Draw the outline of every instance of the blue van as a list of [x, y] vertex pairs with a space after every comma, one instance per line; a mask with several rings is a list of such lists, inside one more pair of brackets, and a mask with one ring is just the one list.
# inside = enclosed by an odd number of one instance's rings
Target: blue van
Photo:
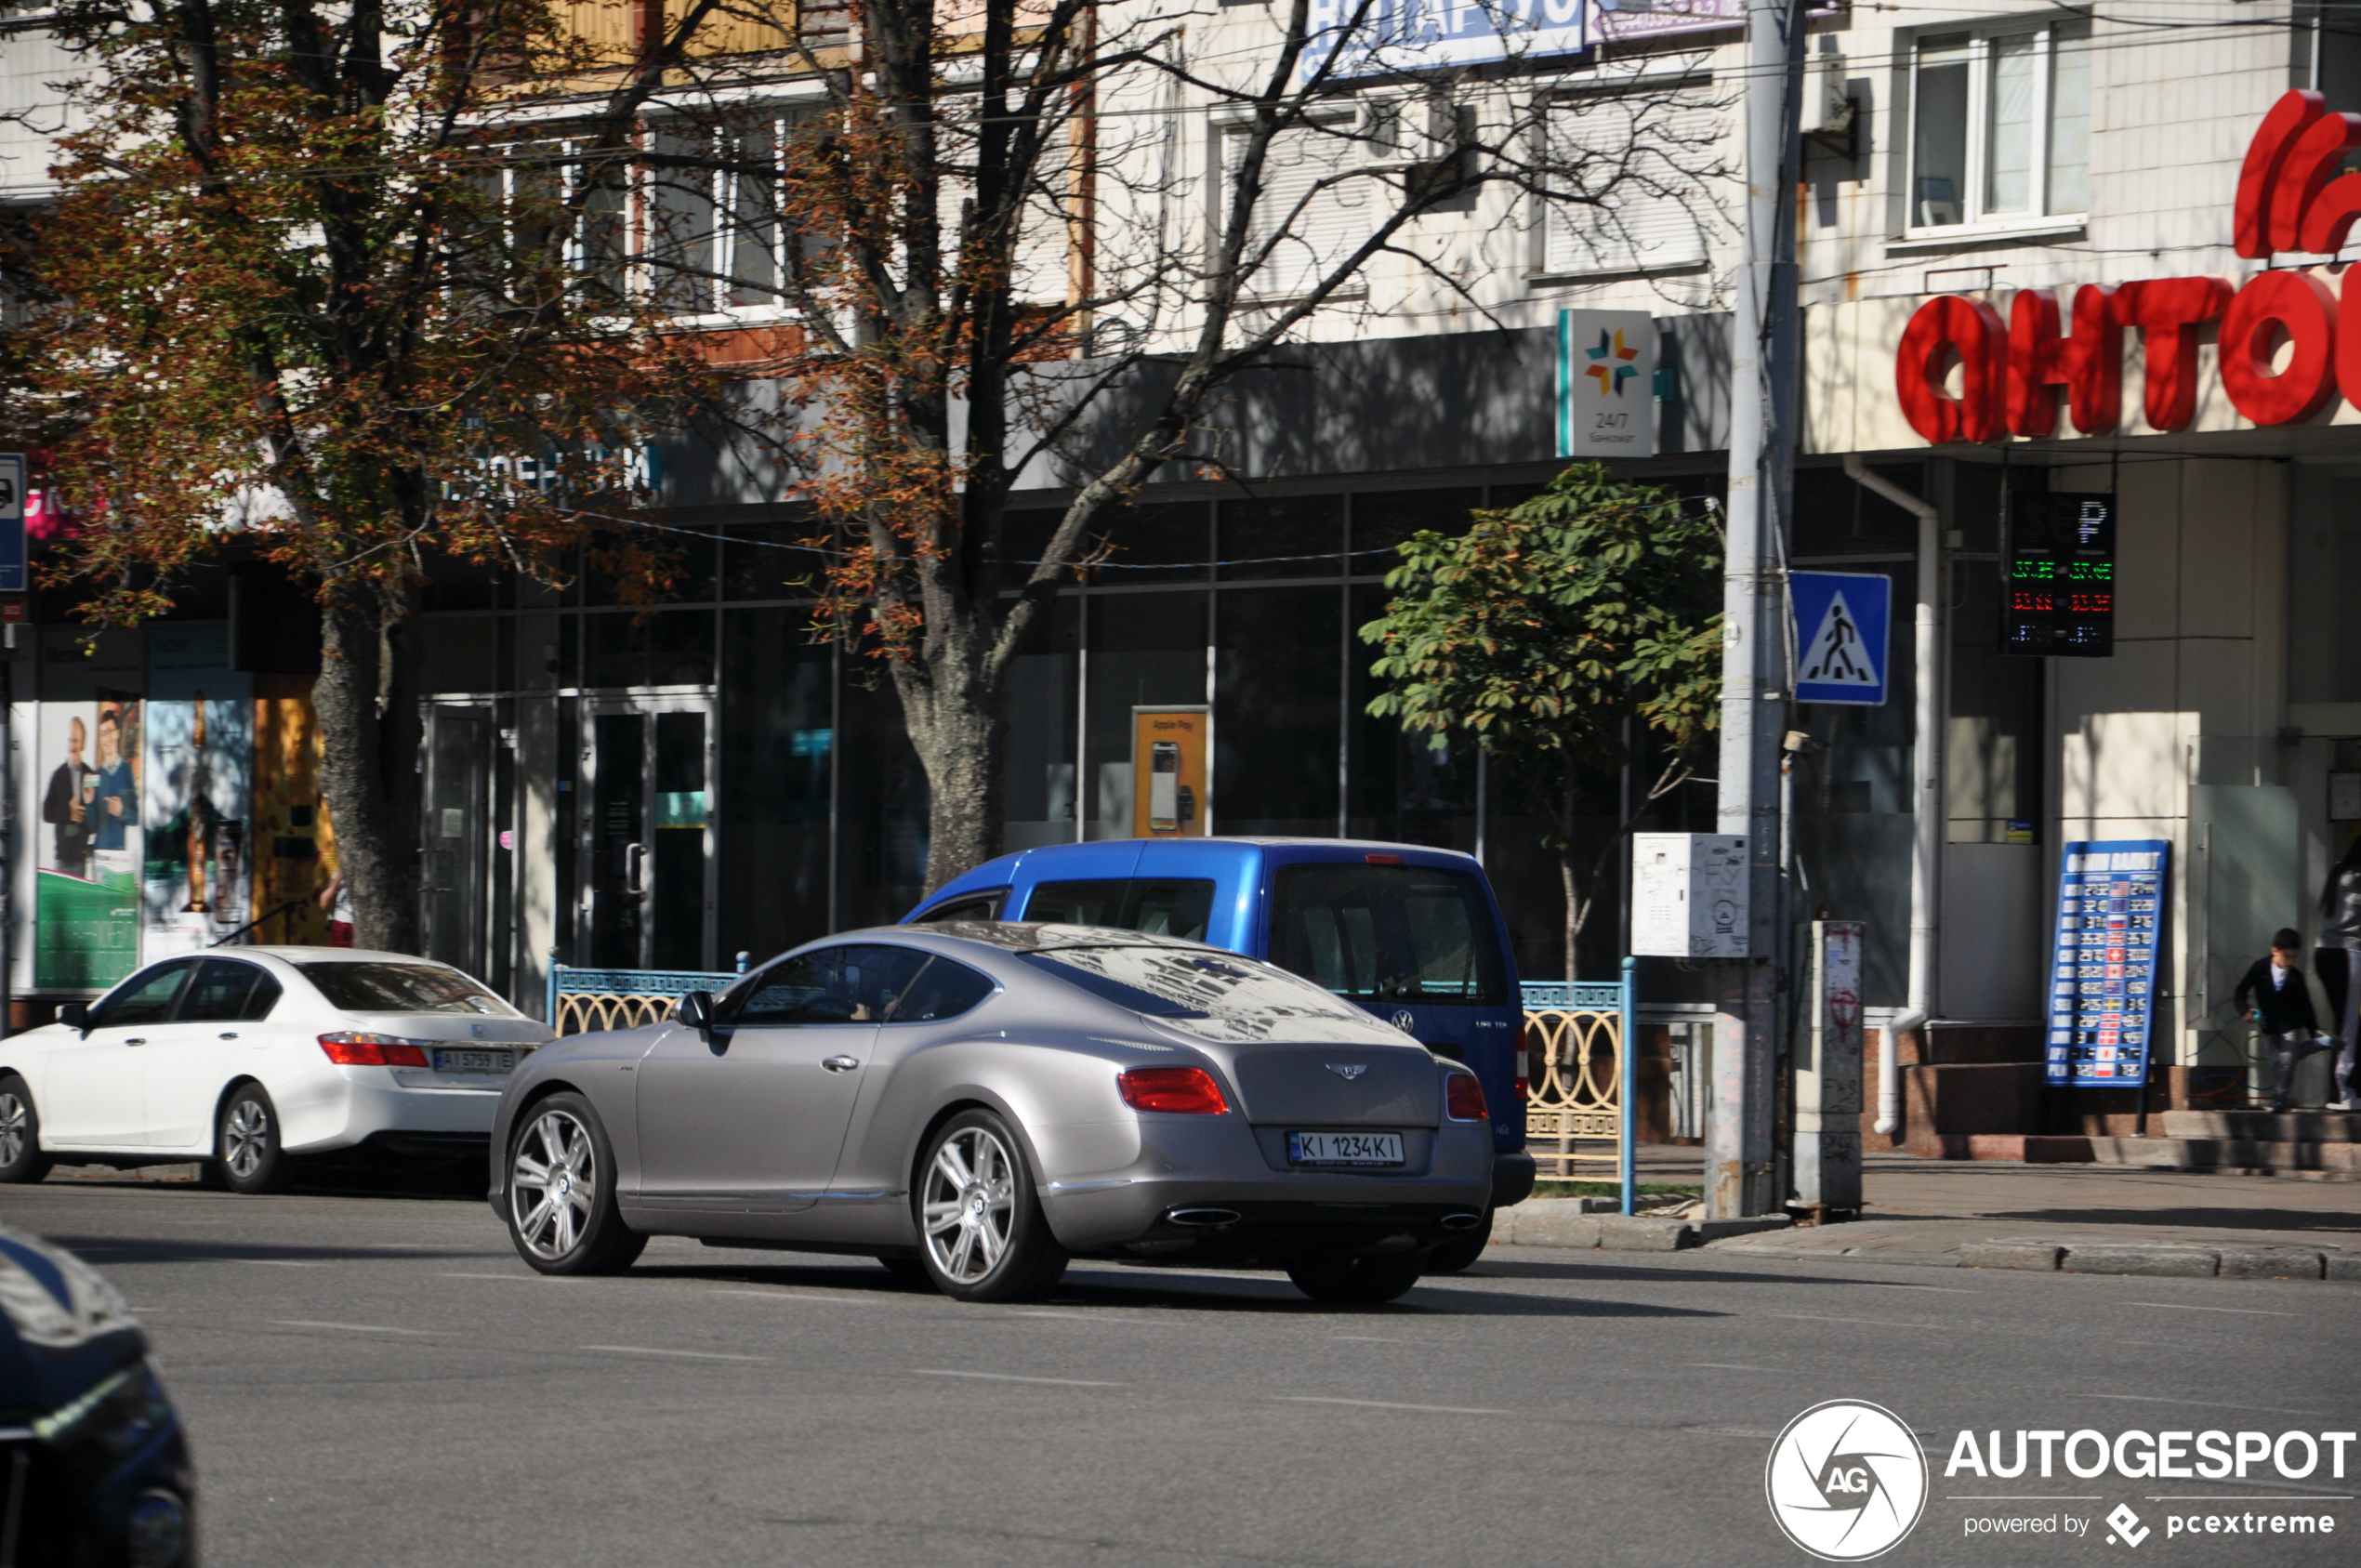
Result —
[[[1110, 840], [1047, 846], [997, 858], [946, 884], [904, 917], [904, 923], [971, 919], [1043, 921], [1112, 927], [1185, 938], [1273, 962], [1353, 1001], [1476, 1072], [1484, 1087], [1495, 1136], [1494, 1206], [1520, 1203], [1532, 1190], [1537, 1166], [1525, 1148], [1520, 988], [1499, 907], [1480, 864], [1468, 854], [1419, 846], [1320, 839], [1207, 837]], [[1466, 1258], [1440, 1258], [1430, 1267], [1463, 1266], [1480, 1253], [1489, 1224], [1447, 1249]]]

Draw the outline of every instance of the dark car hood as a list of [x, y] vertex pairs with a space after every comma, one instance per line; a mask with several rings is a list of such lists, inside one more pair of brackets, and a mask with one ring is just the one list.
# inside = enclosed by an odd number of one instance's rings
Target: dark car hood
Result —
[[70, 1253], [16, 1231], [0, 1228], [0, 1421], [12, 1425], [64, 1406], [116, 1369], [146, 1354], [145, 1337], [116, 1289]]

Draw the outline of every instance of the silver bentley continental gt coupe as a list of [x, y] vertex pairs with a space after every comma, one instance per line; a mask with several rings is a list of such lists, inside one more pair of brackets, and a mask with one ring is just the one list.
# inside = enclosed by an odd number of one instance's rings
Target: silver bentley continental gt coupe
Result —
[[621, 1272], [656, 1233], [697, 1237], [711, 1245], [862, 1253], [962, 1300], [1008, 1301], [1046, 1293], [1075, 1256], [1194, 1267], [1279, 1268], [1314, 1299], [1352, 1304], [1392, 1300], [1414, 1285], [1432, 1247], [1481, 1223], [1491, 1184], [1492, 1140], [1477, 1077], [1315, 985], [1271, 965], [1190, 942], [1076, 926], [969, 922], [853, 932], [796, 950], [750, 973], [718, 998], [692, 992], [663, 1024], [567, 1037], [535, 1051], [508, 1080], [494, 1119], [491, 1199], [526, 1263], [547, 1274]]

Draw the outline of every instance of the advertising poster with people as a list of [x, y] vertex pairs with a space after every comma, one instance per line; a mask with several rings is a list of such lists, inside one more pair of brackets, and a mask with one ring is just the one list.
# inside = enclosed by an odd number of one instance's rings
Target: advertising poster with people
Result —
[[145, 720], [146, 826], [142, 882], [143, 957], [149, 959], [200, 950], [241, 929], [249, 921], [250, 782], [253, 747], [251, 678], [227, 670], [226, 632], [219, 626], [151, 628], [149, 697]]
[[43, 987], [103, 989], [128, 975], [138, 962], [138, 868], [142, 849], [140, 772], [142, 705], [135, 693], [102, 689], [89, 701], [42, 704], [37, 743], [42, 787], [36, 856], [34, 984]]

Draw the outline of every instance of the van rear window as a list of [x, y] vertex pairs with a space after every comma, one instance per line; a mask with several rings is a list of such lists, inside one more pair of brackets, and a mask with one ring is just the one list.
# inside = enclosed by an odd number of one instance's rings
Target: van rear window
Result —
[[1501, 1006], [1508, 1004], [1506, 975], [1491, 910], [1479, 881], [1471, 874], [1407, 865], [1314, 863], [1279, 868], [1272, 909], [1271, 960], [1338, 995], [1359, 1001]]
[[1154, 878], [1119, 878], [1100, 880], [1043, 882], [1031, 892], [1023, 917], [1026, 921], [1110, 928], [1199, 942], [1205, 941], [1216, 886], [1211, 879]]

